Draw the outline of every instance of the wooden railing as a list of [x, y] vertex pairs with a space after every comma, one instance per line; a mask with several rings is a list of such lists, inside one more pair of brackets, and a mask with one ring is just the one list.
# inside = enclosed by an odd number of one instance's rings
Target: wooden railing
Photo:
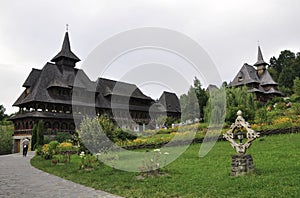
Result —
[[[59, 129], [61, 130], [55, 129], [48, 129], [44, 131], [44, 135], [56, 135], [57, 133], [58, 132], [73, 133], [76, 131], [74, 130], [67, 130]], [[24, 135], [32, 135], [32, 129], [18, 129], [20, 130], [15, 130], [14, 133], [15, 136]]]

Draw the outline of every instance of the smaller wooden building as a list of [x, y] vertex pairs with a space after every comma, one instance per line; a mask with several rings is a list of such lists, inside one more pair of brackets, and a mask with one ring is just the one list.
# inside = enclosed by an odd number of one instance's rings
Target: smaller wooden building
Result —
[[283, 96], [283, 95], [278, 89], [278, 83], [274, 81], [267, 69], [267, 65], [269, 64], [264, 61], [260, 46], [258, 46], [258, 52], [257, 61], [253, 66], [246, 63], [245, 63], [235, 77], [232, 82], [229, 83], [228, 87], [232, 87], [247, 86], [248, 88], [248, 92], [254, 93], [255, 95], [255, 99], [263, 103], [264, 103], [273, 98], [277, 96]]

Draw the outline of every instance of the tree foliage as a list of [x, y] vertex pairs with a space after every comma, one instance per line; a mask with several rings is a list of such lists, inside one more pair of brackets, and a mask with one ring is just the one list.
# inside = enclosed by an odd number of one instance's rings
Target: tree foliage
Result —
[[294, 84], [294, 80], [296, 77], [300, 77], [300, 53], [296, 54], [288, 50], [283, 50], [285, 51], [282, 51], [278, 57], [279, 58], [273, 57], [270, 60], [270, 66], [268, 69], [274, 80], [278, 82], [280, 91], [281, 91], [286, 95], [290, 95], [294, 92], [292, 88]]
[[210, 93], [208, 101], [204, 111], [204, 116], [205, 114], [204, 120], [205, 122], [209, 122], [211, 126], [219, 126], [224, 123], [226, 108], [226, 98], [225, 87], [221, 87], [220, 89], [216, 89], [210, 90]]
[[7, 115], [5, 113], [6, 110], [3, 105], [0, 105], [0, 121], [2, 121], [5, 117], [6, 119]]
[[200, 80], [195, 77], [194, 82], [194, 88], [198, 102], [199, 110], [199, 114], [200, 120], [203, 120], [204, 116], [204, 109], [207, 103], [208, 99], [208, 95], [204, 88], [203, 89], [200, 81]]
[[33, 128], [32, 129], [31, 145], [31, 150], [34, 150], [36, 148], [37, 138], [37, 124], [34, 124]]
[[246, 120], [251, 121], [253, 121], [255, 117], [255, 111], [258, 107], [258, 103], [254, 100], [254, 96], [253, 94], [248, 92], [247, 87], [243, 86], [245, 87], [230, 88], [226, 89], [226, 115], [225, 120], [229, 123], [231, 123], [235, 121], [237, 111], [240, 110], [243, 112], [243, 116]]
[[294, 93], [298, 96], [300, 96], [300, 78], [298, 77], [296, 77], [293, 82], [294, 84], [293, 89]]
[[85, 117], [82, 121], [80, 125], [80, 129], [77, 131], [79, 139], [80, 144], [87, 148], [89, 151], [93, 153], [106, 152], [112, 149], [115, 141], [128, 139], [131, 140], [136, 139], [136, 136], [129, 131], [124, 131], [120, 128], [115, 125], [109, 118], [103, 115], [102, 116], [93, 118]]
[[286, 67], [284, 68], [283, 68], [281, 73], [280, 74], [278, 80], [278, 84], [279, 82], [280, 86], [283, 86], [289, 88], [293, 87], [293, 81], [295, 77], [295, 73], [291, 67]]
[[157, 125], [160, 127], [164, 126], [166, 122], [167, 118], [167, 116], [159, 116], [156, 120]]
[[182, 120], [192, 120], [196, 118], [199, 118], [200, 114], [199, 113], [199, 106], [195, 92], [195, 88], [192, 86], [191, 86], [187, 94], [184, 94], [180, 96], [180, 102], [181, 108]]
[[204, 110], [208, 100], [208, 94], [202, 86], [200, 80], [195, 77], [193, 86], [191, 86], [187, 94], [184, 94], [180, 96], [181, 109], [182, 113], [182, 119], [185, 120], [193, 120], [196, 118], [200, 118], [200, 120], [203, 120], [204, 116]]
[[11, 124], [9, 125], [0, 125], [0, 155], [9, 154], [12, 152], [12, 141], [13, 129], [13, 125]]
[[36, 138], [37, 136], [36, 141], [36, 145], [43, 145], [44, 143], [44, 124], [43, 120], [39, 120], [39, 122], [38, 122], [36, 131], [37, 135]]

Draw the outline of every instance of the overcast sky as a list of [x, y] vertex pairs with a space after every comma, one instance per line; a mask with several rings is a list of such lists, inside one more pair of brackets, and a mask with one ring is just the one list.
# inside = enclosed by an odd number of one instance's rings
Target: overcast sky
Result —
[[[223, 81], [231, 81], [244, 63], [252, 64], [256, 62], [258, 39], [261, 46], [264, 58], [267, 62], [273, 56], [278, 56], [281, 50], [288, 49], [295, 52], [300, 52], [300, 27], [298, 22], [300, 18], [300, 0], [294, 0], [196, 0], [192, 1], [156, 0], [147, 1], [135, 0], [118, 1], [110, 0], [78, 1], [74, 0], [66, 1], [57, 0], [39, 1], [26, 0], [22, 1], [12, 0], [0, 0], [0, 104], [4, 105], [8, 114], [17, 111], [12, 105], [24, 89], [22, 85], [32, 68], [40, 69], [56, 55], [60, 50], [65, 30], [65, 24], [69, 24], [69, 31], [72, 50], [82, 61], [76, 65], [83, 68], [82, 64], [92, 50], [109, 37], [123, 31], [143, 27], [157, 27], [166, 28], [180, 32], [195, 40], [209, 55], [215, 64]], [[120, 78], [117, 71], [113, 71], [106, 76], [116, 80]], [[159, 97], [152, 93], [144, 93], [154, 98]]]

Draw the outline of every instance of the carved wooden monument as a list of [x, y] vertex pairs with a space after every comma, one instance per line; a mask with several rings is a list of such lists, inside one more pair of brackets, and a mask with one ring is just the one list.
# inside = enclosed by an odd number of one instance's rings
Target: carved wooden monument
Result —
[[[251, 155], [250, 154], [246, 155], [246, 151], [251, 145], [252, 141], [253, 141], [260, 136], [260, 134], [252, 129], [251, 128], [249, 123], [245, 121], [245, 120], [242, 116], [242, 112], [239, 110], [237, 113], [237, 117], [235, 121], [236, 122], [231, 125], [230, 130], [228, 130], [223, 136], [224, 138], [230, 142], [232, 147], [236, 150], [238, 154], [234, 155], [232, 155], [232, 163], [231, 176], [235, 176], [242, 175], [246, 173], [251, 172], [254, 170], [253, 160]], [[246, 129], [246, 137], [247, 141], [243, 144], [244, 135], [244, 131], [243, 133], [242, 129]], [[235, 139], [239, 139], [239, 143], [236, 142]], [[234, 131], [237, 130], [237, 132]]]

